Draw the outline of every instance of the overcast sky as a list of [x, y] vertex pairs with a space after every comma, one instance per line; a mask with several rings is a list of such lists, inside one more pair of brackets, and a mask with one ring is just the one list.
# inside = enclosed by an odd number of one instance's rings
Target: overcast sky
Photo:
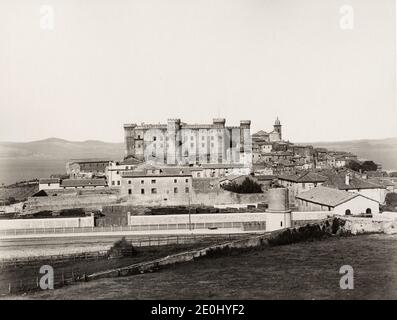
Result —
[[[123, 141], [123, 123], [140, 122], [152, 123], [165, 122], [167, 118], [177, 117], [188, 123], [208, 123], [215, 117], [225, 117], [229, 125], [237, 125], [240, 119], [252, 119], [252, 132], [262, 129], [270, 131], [277, 115], [282, 121], [284, 137], [292, 141], [326, 141], [397, 136], [396, 84], [395, 79], [395, 0], [184, 0], [0, 0], [0, 141], [26, 141], [55, 137], [73, 140], [95, 139], [109, 141]], [[354, 29], [341, 29], [341, 6], [348, 4], [354, 9]], [[50, 5], [54, 11], [53, 29], [49, 29], [48, 11], [39, 12], [42, 5]]]

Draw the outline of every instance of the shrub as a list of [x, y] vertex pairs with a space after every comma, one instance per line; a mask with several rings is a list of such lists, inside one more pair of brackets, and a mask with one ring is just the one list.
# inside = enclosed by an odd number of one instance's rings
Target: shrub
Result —
[[131, 243], [125, 239], [125, 237], [122, 238], [122, 239], [115, 242], [112, 247], [108, 250], [107, 257], [110, 258], [119, 258], [135, 256], [137, 252]]
[[234, 182], [223, 187], [226, 190], [237, 193], [262, 193], [262, 189], [261, 185], [252, 180], [247, 177], [246, 177], [244, 181], [240, 184], [238, 184]]
[[389, 193], [386, 195], [385, 202], [387, 206], [393, 206], [391, 207], [397, 206], [397, 193]]

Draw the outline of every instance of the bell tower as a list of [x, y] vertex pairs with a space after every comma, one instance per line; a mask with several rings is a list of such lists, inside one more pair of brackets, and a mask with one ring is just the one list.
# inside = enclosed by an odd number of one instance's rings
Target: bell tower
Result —
[[278, 117], [277, 116], [274, 126], [274, 131], [278, 133], [279, 135], [279, 139], [282, 140], [282, 126]]

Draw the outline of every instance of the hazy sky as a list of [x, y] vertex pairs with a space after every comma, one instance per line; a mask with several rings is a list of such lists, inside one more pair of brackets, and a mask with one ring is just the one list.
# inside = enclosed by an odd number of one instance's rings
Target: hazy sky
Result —
[[[208, 123], [215, 117], [226, 117], [227, 124], [236, 125], [240, 119], [251, 119], [253, 132], [261, 129], [270, 130], [277, 115], [283, 124], [284, 137], [293, 141], [341, 140], [397, 136], [397, 122], [395, 68], [396, 41], [394, 0], [113, 0], [0, 0], [0, 141], [25, 141], [54, 137], [75, 140], [95, 139], [113, 141], [123, 141], [123, 123], [140, 122], [152, 123], [165, 122], [167, 118], [179, 117], [185, 122]], [[340, 21], [344, 14], [339, 11], [344, 4], [354, 8], [354, 27], [348, 30], [341, 29]], [[39, 12], [42, 5], [50, 5], [54, 11], [53, 29], [48, 31], [48, 11]]]

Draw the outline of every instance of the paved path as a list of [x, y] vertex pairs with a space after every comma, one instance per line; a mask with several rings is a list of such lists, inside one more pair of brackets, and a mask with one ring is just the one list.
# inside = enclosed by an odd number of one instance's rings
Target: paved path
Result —
[[0, 237], [0, 241], [4, 240], [19, 239], [53, 238], [60, 238], [83, 237], [90, 237], [133, 236], [143, 237], [154, 236], [193, 235], [215, 235], [236, 234], [255, 233], [264, 231], [243, 231], [239, 228], [221, 228], [212, 230], [208, 229], [202, 229], [190, 230], [186, 229], [170, 230], [165, 230], [131, 231], [126, 230], [124, 231], [99, 231], [82, 232], [48, 233], [32, 234], [2, 235]]

